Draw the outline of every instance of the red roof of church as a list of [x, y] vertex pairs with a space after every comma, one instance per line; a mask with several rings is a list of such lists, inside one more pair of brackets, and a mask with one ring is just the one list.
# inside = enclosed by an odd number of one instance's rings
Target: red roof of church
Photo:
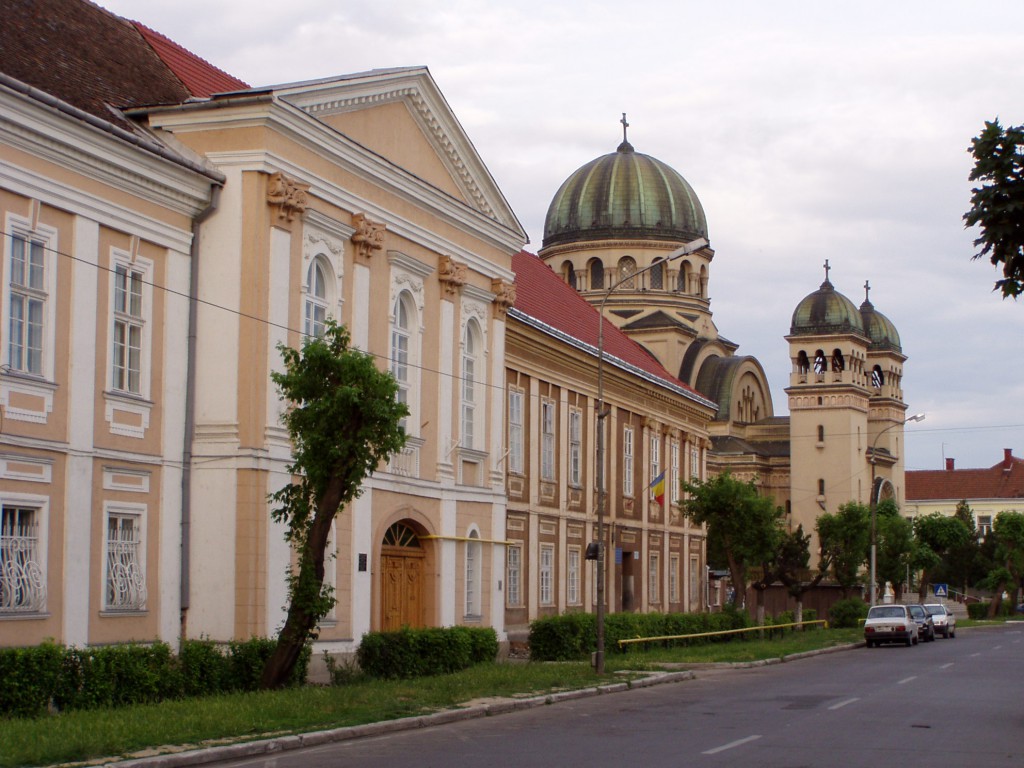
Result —
[[1004, 449], [1004, 460], [986, 469], [954, 469], [952, 459], [947, 460], [947, 468], [943, 470], [915, 470], [905, 472], [906, 494], [907, 501], [981, 499], [1024, 499], [1024, 460], [1013, 456], [1012, 449]]
[[131, 125], [112, 108], [181, 103], [193, 97], [205, 97], [216, 91], [247, 88], [243, 82], [230, 76], [158, 34], [118, 16], [86, 0], [4, 0], [0, 25], [0, 72], [48, 94], [81, 110], [124, 127]]
[[[598, 345], [599, 312], [574, 289], [552, 271], [550, 267], [538, 257], [522, 250], [513, 257], [516, 287], [515, 309], [535, 320], [595, 349]], [[605, 354], [618, 359], [668, 384], [685, 390], [705, 400], [697, 391], [672, 375], [645, 349], [608, 320], [604, 318], [603, 345]]]

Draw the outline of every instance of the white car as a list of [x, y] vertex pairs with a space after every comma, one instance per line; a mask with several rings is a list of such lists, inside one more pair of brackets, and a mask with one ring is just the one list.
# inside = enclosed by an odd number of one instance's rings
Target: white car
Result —
[[867, 648], [880, 645], [885, 642], [901, 642], [908, 646], [917, 645], [919, 638], [919, 627], [907, 606], [898, 604], [872, 606], [869, 610], [864, 626], [864, 635]]
[[940, 634], [945, 638], [954, 638], [956, 627], [956, 617], [944, 604], [925, 604], [924, 608], [932, 617], [936, 634]]

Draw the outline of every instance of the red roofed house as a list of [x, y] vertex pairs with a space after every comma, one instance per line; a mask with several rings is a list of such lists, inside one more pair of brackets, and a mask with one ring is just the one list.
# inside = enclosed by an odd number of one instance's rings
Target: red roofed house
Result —
[[[599, 312], [541, 260], [528, 252], [514, 256], [516, 296], [506, 328], [507, 435], [507, 518], [506, 627], [524, 627], [533, 619], [570, 610], [592, 610], [596, 600], [594, 561], [584, 561], [587, 544], [596, 540], [596, 427]], [[683, 478], [706, 478], [706, 455], [710, 445], [708, 426], [717, 406], [666, 371], [656, 359], [609, 321], [604, 319], [604, 400], [608, 409], [606, 457], [608, 577], [606, 592], [609, 611], [703, 611], [706, 607], [706, 554], [703, 531], [684, 520], [675, 506]], [[657, 480], [664, 472], [664, 491], [660, 498]]]
[[995, 516], [1001, 511], [1012, 511], [1024, 513], [1024, 459], [1013, 457], [1011, 448], [1006, 448], [1002, 461], [988, 468], [978, 469], [956, 469], [952, 458], [946, 459], [945, 470], [914, 470], [906, 472], [906, 502], [900, 511], [905, 515], [914, 517], [939, 512], [945, 515], [953, 515], [959, 502], [966, 501], [974, 514], [976, 527], [980, 535], [990, 532]]

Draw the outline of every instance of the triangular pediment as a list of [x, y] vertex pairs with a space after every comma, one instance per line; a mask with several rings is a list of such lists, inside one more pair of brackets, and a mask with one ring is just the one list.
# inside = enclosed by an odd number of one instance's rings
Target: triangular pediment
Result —
[[486, 216], [526, 236], [513, 212], [425, 67], [380, 70], [276, 87], [275, 95], [409, 174]]

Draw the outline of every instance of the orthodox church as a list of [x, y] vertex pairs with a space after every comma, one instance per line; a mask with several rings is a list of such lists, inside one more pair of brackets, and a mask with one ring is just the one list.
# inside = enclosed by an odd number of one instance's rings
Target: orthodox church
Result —
[[[789, 416], [776, 416], [764, 367], [755, 357], [738, 353], [740, 346], [720, 333], [711, 309], [711, 267], [715, 256], [704, 211], [696, 192], [680, 173], [659, 159], [637, 152], [628, 140], [623, 116], [623, 140], [614, 152], [600, 156], [573, 171], [557, 191], [547, 212], [540, 258], [627, 335], [639, 343], [674, 376], [718, 405], [709, 427], [708, 475], [726, 471], [755, 484], [787, 511], [787, 524], [813, 534], [817, 516], [851, 500], [869, 504], [873, 486], [878, 497], [904, 501], [903, 427], [906, 410], [901, 385], [905, 357], [896, 328], [867, 298], [859, 307], [832, 286], [826, 260], [824, 282], [795, 306], [787, 342], [792, 368], [786, 392]], [[688, 242], [700, 247], [677, 258]]]

